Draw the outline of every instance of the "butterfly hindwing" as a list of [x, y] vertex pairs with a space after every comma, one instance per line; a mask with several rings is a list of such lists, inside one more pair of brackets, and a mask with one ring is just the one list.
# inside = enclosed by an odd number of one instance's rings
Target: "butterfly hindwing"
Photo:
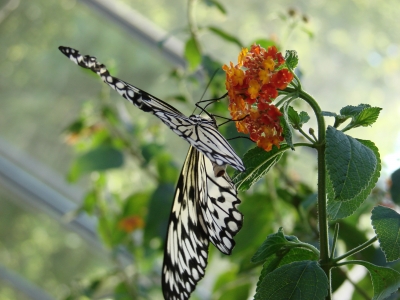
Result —
[[235, 244], [233, 238], [242, 227], [243, 218], [242, 214], [238, 211], [237, 207], [240, 203], [240, 201], [237, 197], [237, 191], [235, 186], [229, 177], [226, 173], [220, 177], [216, 177], [214, 174], [213, 167], [211, 161], [205, 159], [204, 162], [206, 166], [207, 180], [207, 200], [200, 203], [203, 217], [206, 225], [210, 241], [224, 254], [230, 254]]
[[179, 178], [175, 194], [168, 228], [167, 239], [164, 254], [164, 261], [162, 271], [162, 282], [164, 297], [169, 300], [187, 300], [195, 288], [199, 280], [203, 277], [207, 263], [209, 240], [223, 253], [230, 254], [234, 244], [233, 237], [240, 229], [242, 225], [242, 216], [236, 206], [241, 202], [237, 197], [237, 190], [226, 173], [220, 177], [215, 176], [212, 162], [195, 148], [190, 147]]
[[206, 119], [200, 116], [194, 115], [187, 117], [170, 105], [154, 96], [118, 78], [111, 76], [104, 64], [98, 63], [96, 58], [88, 55], [82, 56], [77, 50], [67, 47], [59, 46], [60, 51], [75, 63], [84, 68], [89, 69], [99, 75], [105, 83], [118, 92], [123, 97], [143, 111], [150, 112], [156, 116], [172, 130], [178, 135], [186, 140], [193, 146], [206, 155], [212, 161], [219, 165], [225, 165], [227, 164], [240, 171], [245, 171], [243, 163], [226, 140], [218, 131], [214, 120]]

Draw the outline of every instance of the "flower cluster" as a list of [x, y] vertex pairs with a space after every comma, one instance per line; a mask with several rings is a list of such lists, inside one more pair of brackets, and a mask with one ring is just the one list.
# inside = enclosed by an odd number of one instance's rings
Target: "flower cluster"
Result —
[[226, 87], [228, 91], [229, 101], [229, 108], [232, 118], [237, 121], [236, 124], [238, 131], [250, 135], [250, 139], [256, 142], [258, 146], [269, 152], [274, 144], [279, 148], [280, 143], [284, 139], [282, 134], [283, 130], [280, 124], [280, 117], [282, 114], [276, 106], [270, 103], [278, 96], [278, 90], [284, 90], [293, 78], [293, 74], [284, 66], [285, 60], [282, 55], [275, 46], [271, 46], [267, 50], [258, 45], [253, 45], [250, 50], [243, 48], [238, 57], [238, 63], [235, 67], [231, 61], [230, 66], [224, 65], [223, 69], [226, 73]]
[[139, 228], [143, 228], [144, 226], [144, 222], [142, 218], [139, 216], [133, 215], [124, 218], [118, 222], [118, 226], [120, 230], [127, 232], [125, 233], [129, 233]]

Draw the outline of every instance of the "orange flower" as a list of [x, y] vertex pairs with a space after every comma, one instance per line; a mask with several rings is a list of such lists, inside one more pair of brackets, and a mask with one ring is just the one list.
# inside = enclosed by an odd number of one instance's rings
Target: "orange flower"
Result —
[[278, 147], [283, 140], [283, 130], [280, 124], [280, 116], [282, 115], [278, 108], [271, 103], [278, 95], [278, 90], [284, 90], [293, 79], [293, 74], [284, 66], [285, 60], [282, 55], [275, 46], [271, 46], [267, 50], [258, 45], [253, 45], [250, 50], [243, 48], [238, 57], [238, 64], [234, 65], [230, 61], [230, 66], [224, 65], [223, 69], [226, 73], [226, 86], [229, 98], [229, 108], [232, 119], [237, 120], [236, 125], [238, 131], [250, 135], [250, 139], [256, 142], [259, 147], [261, 147], [267, 151], [271, 150], [273, 145]]
[[142, 218], [139, 216], [134, 215], [123, 218], [118, 223], [119, 230], [120, 229], [126, 232], [127, 233], [129, 233], [139, 228], [143, 228], [144, 224], [144, 222]]

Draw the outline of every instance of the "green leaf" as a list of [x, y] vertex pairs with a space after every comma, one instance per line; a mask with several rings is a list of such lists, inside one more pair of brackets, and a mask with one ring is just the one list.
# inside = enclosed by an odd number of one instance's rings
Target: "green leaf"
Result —
[[351, 117], [352, 121], [342, 130], [346, 131], [352, 128], [360, 127], [361, 126], [365, 127], [371, 125], [376, 121], [380, 114], [381, 108], [377, 107], [372, 107], [367, 104], [361, 104], [357, 106], [346, 106], [340, 110], [340, 114], [344, 117]]
[[297, 67], [299, 59], [298, 58], [297, 52], [294, 50], [287, 50], [285, 56], [286, 63], [285, 64], [292, 70], [293, 70]]
[[329, 177], [335, 193], [335, 200], [347, 201], [352, 199], [368, 186], [373, 176], [378, 164], [376, 156], [372, 150], [365, 146], [357, 140], [341, 132], [328, 125], [326, 140], [326, 164]]
[[357, 261], [359, 260], [351, 262], [364, 266], [368, 270], [371, 276], [374, 291], [374, 295], [372, 300], [382, 300], [388, 297], [393, 293], [397, 291], [400, 287], [400, 273], [390, 268], [377, 266], [365, 261]]
[[377, 160], [377, 165], [373, 175], [367, 187], [363, 190], [357, 195], [350, 200], [344, 201], [341, 199], [336, 199], [336, 195], [333, 189], [332, 183], [327, 175], [327, 196], [328, 200], [327, 207], [329, 218], [332, 220], [344, 218], [352, 214], [358, 209], [368, 196], [374, 187], [380, 175], [381, 166], [381, 162], [379, 152], [375, 144], [370, 141], [364, 140], [356, 140], [370, 149], [374, 154]]
[[65, 132], [78, 134], [79, 133], [86, 127], [85, 121], [83, 119], [79, 119], [75, 121], [72, 124], [68, 125], [68, 127], [64, 129]]
[[77, 158], [73, 164], [70, 171], [68, 178], [69, 180], [74, 181], [78, 179], [81, 175], [89, 173], [93, 171], [103, 171], [108, 169], [121, 167], [123, 164], [123, 153], [119, 150], [111, 146], [107, 146], [103, 145], [87, 152]]
[[280, 122], [283, 129], [283, 135], [288, 146], [290, 146], [291, 149], [294, 150], [294, 147], [292, 137], [292, 129], [290, 125], [289, 112], [289, 105], [291, 101], [286, 101], [288, 102], [285, 102], [280, 110], [282, 112], [282, 116], [280, 118]]
[[120, 120], [114, 108], [107, 105], [103, 105], [101, 108], [101, 115], [112, 124], [119, 124]]
[[194, 70], [198, 67], [201, 62], [201, 52], [198, 46], [198, 44], [194, 38], [190, 38], [186, 43], [184, 52], [184, 56], [187, 61], [188, 61], [189, 67], [190, 70]]
[[280, 159], [285, 151], [290, 148], [285, 144], [280, 146], [280, 149], [273, 147], [271, 151], [267, 152], [265, 150], [258, 147], [251, 149], [245, 154], [243, 158], [243, 162], [246, 168], [246, 172], [241, 172], [235, 171], [233, 177], [233, 181], [236, 185], [239, 190], [243, 191], [247, 190], [269, 171]]
[[208, 29], [215, 34], [219, 36], [226, 41], [231, 43], [235, 44], [241, 48], [243, 47], [243, 44], [234, 36], [216, 27], [210, 26], [209, 25]]
[[226, 15], [226, 10], [223, 5], [219, 2], [215, 0], [205, 0], [205, 3], [209, 6], [215, 6], [222, 14]]
[[387, 261], [392, 261], [396, 260], [400, 258], [400, 214], [393, 210], [387, 207], [381, 206], [376, 206], [372, 211], [371, 221], [376, 234], [379, 240], [380, 246], [385, 255]]
[[146, 204], [148, 203], [150, 196], [149, 192], [138, 192], [140, 193], [136, 193], [129, 195], [125, 200], [124, 198], [122, 213], [122, 217], [125, 217], [133, 215], [139, 215], [144, 216], [147, 212], [147, 208]]
[[273, 234], [268, 235], [266, 239], [254, 255], [251, 260], [251, 262], [255, 263], [262, 262], [270, 256], [274, 254], [280, 250], [284, 246], [289, 244], [289, 243], [284, 236], [282, 227], [280, 228], [279, 228], [278, 232]]
[[252, 45], [254, 44], [259, 45], [264, 48], [267, 49], [269, 48], [267, 47], [273, 46], [277, 46], [275, 41], [267, 39], [258, 39], [253, 42], [248, 44]]
[[96, 206], [97, 202], [97, 191], [95, 190], [90, 190], [85, 196], [83, 201], [82, 208], [87, 214], [92, 215]]
[[296, 110], [291, 106], [289, 106], [287, 112], [289, 121], [293, 128], [298, 129], [302, 127], [302, 125], [308, 122], [310, 118], [308, 114], [307, 113], [303, 111], [298, 114]]
[[319, 252], [316, 248], [309, 244], [299, 241], [297, 237], [293, 236], [288, 236], [284, 235], [282, 226], [278, 231], [279, 232], [269, 235], [254, 255], [251, 260], [251, 262], [256, 263], [264, 261], [269, 257], [274, 254], [280, 256], [279, 253], [284, 252], [292, 248], [302, 248], [313, 249], [317, 253]]
[[108, 247], [111, 247], [113, 245], [112, 240], [112, 236], [111, 231], [112, 233], [112, 227], [113, 227], [111, 223], [112, 223], [107, 217], [103, 216], [102, 216], [98, 218], [97, 230], [103, 241]]
[[300, 261], [285, 265], [266, 275], [261, 282], [254, 298], [256, 300], [274, 300], [289, 299], [320, 300], [325, 299], [328, 293], [328, 280], [324, 272], [315, 261]]
[[163, 183], [158, 185], [157, 189], [154, 192], [150, 199], [148, 206], [148, 214], [146, 220], [146, 224], [144, 232], [144, 237], [146, 244], [152, 239], [156, 237], [163, 239], [165, 239], [167, 231], [168, 221], [171, 208], [171, 202], [173, 198], [174, 194], [174, 186], [170, 184]]
[[280, 117], [280, 123], [283, 129], [283, 134], [285, 141], [289, 147], [293, 150], [294, 150], [294, 147], [292, 137], [293, 136], [292, 133], [291, 127], [288, 122], [289, 122], [287, 118], [286, 119], [284, 114], [283, 116]]
[[394, 202], [399, 205], [400, 203], [400, 169], [399, 169], [392, 173], [391, 178], [391, 182], [390, 191], [391, 197], [393, 201]]
[[314, 252], [309, 250], [305, 248], [291, 248], [284, 251], [280, 251], [275, 253], [267, 258], [263, 265], [263, 268], [258, 281], [257, 286], [260, 284], [265, 276], [277, 268], [282, 266], [288, 264], [298, 261], [311, 260], [318, 261], [319, 255]]
[[159, 181], [162, 183], [175, 183], [176, 179], [178, 176], [178, 171], [176, 167], [173, 162], [171, 155], [169, 153], [163, 152], [156, 157], [156, 165], [158, 172], [161, 176], [159, 177]]

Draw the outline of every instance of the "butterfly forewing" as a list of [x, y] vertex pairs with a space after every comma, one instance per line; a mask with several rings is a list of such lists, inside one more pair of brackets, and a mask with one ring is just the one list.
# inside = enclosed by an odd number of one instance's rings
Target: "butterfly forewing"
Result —
[[170, 105], [154, 96], [124, 81], [112, 76], [103, 64], [98, 63], [96, 58], [87, 55], [83, 56], [77, 50], [67, 47], [59, 46], [60, 51], [75, 63], [84, 68], [90, 69], [101, 77], [103, 81], [125, 98], [140, 109], [144, 111], [153, 113], [172, 130], [178, 135], [188, 141], [194, 147], [206, 155], [212, 161], [221, 166], [228, 164], [240, 171], [245, 171], [243, 163], [226, 140], [218, 131], [214, 120], [205, 119], [199, 116], [193, 116], [187, 117]]
[[190, 148], [179, 178], [176, 190], [168, 228], [167, 239], [164, 254], [164, 260], [162, 272], [162, 282], [164, 297], [169, 300], [187, 300], [200, 279], [204, 276], [208, 255], [209, 240], [223, 253], [230, 254], [234, 245], [233, 236], [240, 230], [242, 223], [242, 216], [236, 206], [241, 202], [237, 197], [237, 191], [227, 174], [219, 177], [215, 177], [213, 164], [208, 158], [191, 146]]

